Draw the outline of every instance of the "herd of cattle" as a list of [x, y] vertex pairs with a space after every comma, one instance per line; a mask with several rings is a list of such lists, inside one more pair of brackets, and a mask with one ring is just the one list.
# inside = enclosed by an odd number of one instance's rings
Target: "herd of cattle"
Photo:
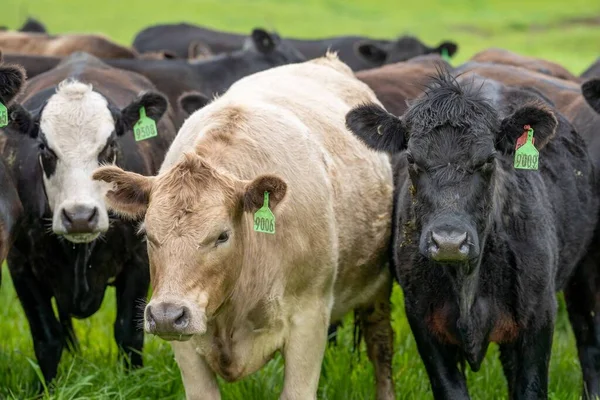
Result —
[[[46, 381], [54, 379], [63, 349], [78, 349], [71, 318], [87, 318], [100, 308], [107, 285], [116, 286], [117, 310], [114, 338], [133, 367], [142, 365], [143, 329], [171, 342], [189, 400], [220, 398], [216, 375], [233, 382], [258, 370], [279, 350], [286, 364], [282, 399], [315, 399], [328, 334], [345, 314], [353, 310], [375, 370], [377, 399], [395, 399], [392, 377], [393, 333], [390, 321], [390, 295], [394, 278], [404, 290], [406, 313], [436, 399], [468, 398], [464, 363], [477, 372], [491, 342], [498, 343], [511, 399], [547, 398], [548, 370], [557, 305], [555, 292], [564, 290], [583, 373], [585, 398], [600, 395], [600, 174], [600, 59], [579, 78], [555, 63], [496, 49], [482, 51], [457, 68], [448, 63], [459, 46], [447, 41], [432, 49], [413, 37], [385, 40], [351, 36], [314, 40], [283, 39], [275, 33], [255, 28], [249, 37], [186, 24], [152, 26], [139, 33], [130, 49], [97, 35], [52, 35], [38, 21], [30, 20], [18, 31], [0, 30], [0, 258], [7, 260], [14, 286], [29, 322], [36, 357]], [[256, 223], [257, 214], [269, 217], [270, 229]], [[151, 301], [142, 309], [151, 286]]]

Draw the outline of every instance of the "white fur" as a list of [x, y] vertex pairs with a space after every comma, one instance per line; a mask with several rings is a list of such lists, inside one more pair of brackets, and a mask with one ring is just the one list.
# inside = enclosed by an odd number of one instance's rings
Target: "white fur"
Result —
[[61, 216], [63, 209], [81, 205], [98, 208], [99, 217], [97, 234], [73, 237], [65, 234], [66, 239], [78, 242], [94, 240], [101, 232], [108, 230], [109, 224], [108, 215], [104, 200], [104, 196], [108, 189], [108, 185], [92, 180], [92, 173], [99, 166], [98, 156], [106, 144], [108, 138], [115, 129], [115, 122], [108, 108], [108, 102], [103, 96], [93, 90], [92, 86], [76, 81], [64, 81], [59, 84], [57, 91], [48, 101], [42, 113], [39, 132], [45, 136], [48, 146], [58, 157], [55, 173], [48, 178], [44, 175], [44, 184], [50, 207], [53, 213], [53, 231], [58, 234], [66, 233]]

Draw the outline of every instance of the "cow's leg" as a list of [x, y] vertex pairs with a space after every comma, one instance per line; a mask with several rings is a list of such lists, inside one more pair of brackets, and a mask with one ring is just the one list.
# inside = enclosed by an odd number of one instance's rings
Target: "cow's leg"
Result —
[[500, 350], [500, 360], [502, 364], [505, 377], [507, 382], [508, 388], [509, 398], [513, 399], [516, 379], [517, 365], [517, 352], [513, 343], [508, 344], [502, 344], [499, 346]]
[[584, 382], [583, 394], [584, 398], [591, 398], [600, 397], [600, 276], [598, 265], [592, 260], [600, 260], [600, 254], [593, 257], [589, 257], [578, 267], [565, 290], [565, 296], [570, 320], [577, 341], [578, 351]]
[[14, 286], [29, 323], [36, 357], [46, 383], [50, 381], [56, 376], [57, 369], [65, 342], [63, 330], [54, 313], [51, 302], [52, 293], [48, 286], [38, 281], [33, 274], [30, 264], [26, 263], [17, 266], [16, 262], [11, 262], [9, 257], [9, 266]]
[[220, 394], [216, 378], [214, 373], [206, 362], [203, 356], [197, 353], [192, 340], [184, 342], [171, 342], [177, 363], [180, 369], [187, 400], [220, 400]]
[[516, 353], [515, 358], [517, 364], [513, 366], [515, 377], [512, 399], [518, 400], [533, 399], [548, 399], [548, 385], [549, 363], [550, 360], [556, 310], [555, 300], [550, 300], [547, 311], [542, 310], [536, 314], [537, 321], [530, 321], [531, 328], [522, 332], [519, 337], [513, 348]]
[[123, 271], [121, 276], [117, 279], [116, 283], [117, 314], [114, 326], [114, 334], [117, 345], [128, 358], [124, 362], [129, 362], [132, 367], [138, 367], [143, 365], [142, 353], [144, 338], [144, 333], [141, 325], [144, 317], [144, 311], [143, 307], [146, 302], [149, 284], [149, 274], [147, 261], [141, 256], [136, 258], [130, 269]]
[[327, 342], [327, 335], [330, 312], [330, 303], [321, 298], [313, 302], [308, 302], [297, 306], [299, 310], [292, 317], [290, 323], [290, 332], [283, 349], [283, 355], [285, 362], [285, 370], [283, 391], [280, 398], [284, 400], [316, 399], [322, 362]]
[[468, 391], [464, 374], [458, 367], [458, 365], [464, 363], [457, 346], [441, 343], [431, 335], [422, 317], [412, 315], [407, 311], [408, 320], [416, 342], [419, 353], [427, 371], [430, 381], [434, 398], [438, 400], [443, 399], [454, 400], [465, 399], [469, 399]]
[[391, 325], [391, 321], [390, 298], [392, 286], [391, 280], [389, 283], [376, 299], [374, 303], [368, 308], [359, 311], [359, 316], [362, 330], [363, 330], [369, 358], [374, 366], [376, 379], [377, 395], [377, 400], [395, 399], [392, 375], [393, 339], [393, 331]]

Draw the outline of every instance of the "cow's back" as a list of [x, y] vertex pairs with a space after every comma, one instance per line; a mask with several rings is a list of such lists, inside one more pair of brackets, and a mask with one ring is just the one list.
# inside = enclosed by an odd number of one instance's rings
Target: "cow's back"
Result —
[[[357, 140], [345, 127], [345, 114], [356, 104], [379, 101], [366, 85], [354, 78], [351, 70], [333, 55], [314, 61], [280, 67], [246, 77], [234, 84], [223, 97], [191, 116], [182, 128], [169, 151], [160, 170], [165, 171], [195, 142], [196, 152], [236, 173], [239, 179], [254, 179], [258, 174], [273, 173], [284, 179], [288, 185], [286, 200], [279, 211], [276, 229], [287, 229], [293, 240], [288, 241], [284, 232], [280, 237], [280, 246], [290, 252], [316, 252], [315, 245], [328, 248], [339, 267], [335, 292], [344, 313], [349, 303], [355, 306], [367, 300], [358, 295], [378, 275], [375, 265], [381, 265], [389, 240], [393, 189], [391, 169], [388, 156], [373, 152]], [[239, 124], [227, 145], [220, 148], [215, 144], [215, 137], [227, 130], [224, 125], [235, 119]], [[306, 256], [298, 253], [298, 261]]]

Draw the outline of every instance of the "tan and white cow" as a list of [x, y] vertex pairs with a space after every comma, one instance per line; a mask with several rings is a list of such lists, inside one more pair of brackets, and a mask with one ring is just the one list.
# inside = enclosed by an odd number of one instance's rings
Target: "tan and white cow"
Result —
[[[392, 341], [389, 298], [392, 283], [388, 263], [393, 184], [389, 159], [366, 148], [345, 127], [344, 115], [357, 103], [378, 102], [372, 91], [332, 54], [326, 57], [299, 64], [278, 67], [246, 77], [234, 84], [226, 94], [192, 115], [184, 124], [166, 156], [158, 176], [149, 178], [109, 166], [98, 169], [93, 178], [114, 184], [107, 196], [109, 206], [119, 213], [133, 217], [143, 217], [148, 244], [153, 295], [145, 311], [145, 330], [171, 341], [182, 375], [188, 399], [219, 399], [216, 373], [231, 382], [259, 370], [278, 351], [282, 352], [286, 366], [282, 399], [315, 399], [329, 324], [357, 308], [376, 375], [378, 399], [394, 399], [391, 371]], [[263, 205], [264, 193], [269, 192], [269, 205], [276, 218], [275, 235], [254, 231], [253, 214]]]

